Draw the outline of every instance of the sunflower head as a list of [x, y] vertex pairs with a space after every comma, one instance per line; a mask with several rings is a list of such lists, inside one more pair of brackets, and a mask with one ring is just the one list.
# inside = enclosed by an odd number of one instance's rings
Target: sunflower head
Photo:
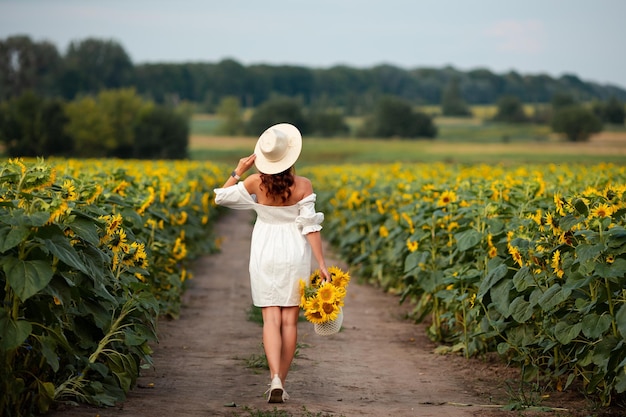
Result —
[[333, 303], [322, 303], [320, 312], [325, 319], [325, 321], [331, 321], [337, 319], [339, 312], [339, 306]]
[[345, 288], [348, 284], [350, 280], [350, 276], [349, 273], [343, 271], [339, 268], [334, 266], [330, 266], [328, 270], [332, 278], [332, 284], [336, 286], [336, 287], [340, 287]]
[[323, 303], [334, 303], [336, 299], [336, 288], [333, 284], [329, 283], [323, 283], [319, 288], [317, 294], [317, 298]]
[[318, 269], [313, 272], [310, 276], [310, 285], [315, 288], [319, 287], [322, 282], [322, 278], [320, 270]]
[[314, 310], [306, 310], [304, 313], [305, 318], [310, 322], [314, 324], [320, 324], [325, 322], [326, 320], [322, 313], [320, 311]]

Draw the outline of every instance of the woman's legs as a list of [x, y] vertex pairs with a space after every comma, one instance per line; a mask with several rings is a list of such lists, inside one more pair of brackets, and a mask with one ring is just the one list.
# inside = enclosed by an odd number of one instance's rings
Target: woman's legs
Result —
[[271, 378], [275, 375], [280, 375], [280, 366], [282, 345], [281, 332], [281, 310], [279, 306], [262, 307], [263, 325], [263, 343]]
[[282, 314], [282, 324], [281, 329], [282, 343], [280, 367], [280, 371], [279, 374], [283, 382], [285, 381], [295, 354], [297, 343], [297, 326], [299, 311], [299, 307], [295, 306], [296, 307], [283, 307], [281, 312]]
[[262, 307], [263, 322], [263, 342], [271, 378], [275, 375], [279, 375], [280, 379], [284, 382], [288, 372], [295, 353], [297, 338], [297, 325], [299, 310], [299, 306], [289, 307], [270, 306], [272, 307]]

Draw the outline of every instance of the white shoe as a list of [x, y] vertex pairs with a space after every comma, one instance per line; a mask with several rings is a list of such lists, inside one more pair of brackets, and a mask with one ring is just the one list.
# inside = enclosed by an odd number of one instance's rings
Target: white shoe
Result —
[[268, 403], [282, 403], [284, 400], [283, 395], [284, 397], [284, 391], [281, 380], [278, 375], [275, 375], [271, 382], [268, 397]]

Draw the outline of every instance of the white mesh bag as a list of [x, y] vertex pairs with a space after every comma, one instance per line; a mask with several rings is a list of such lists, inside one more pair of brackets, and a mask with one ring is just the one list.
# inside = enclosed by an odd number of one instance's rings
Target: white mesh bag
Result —
[[344, 310], [340, 309], [337, 318], [334, 320], [319, 324], [314, 324], [314, 329], [316, 334], [323, 336], [327, 336], [332, 335], [338, 333], [342, 325], [343, 321], [343, 311]]

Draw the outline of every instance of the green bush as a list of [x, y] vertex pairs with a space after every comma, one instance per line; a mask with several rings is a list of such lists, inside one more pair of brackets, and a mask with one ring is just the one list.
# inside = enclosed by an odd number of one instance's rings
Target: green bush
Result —
[[435, 126], [431, 117], [424, 113], [414, 110], [408, 101], [394, 97], [383, 97], [378, 101], [373, 115], [367, 118], [362, 128], [359, 133], [359, 136], [366, 137], [391, 138], [395, 137], [402, 138], [416, 138], [420, 137], [433, 138], [437, 135], [437, 127]]
[[297, 100], [289, 98], [280, 97], [269, 100], [261, 105], [255, 110], [246, 126], [246, 132], [251, 135], [258, 136], [269, 127], [275, 124], [282, 123], [290, 123], [297, 127], [303, 135], [309, 132], [307, 122], [303, 112], [301, 104]]
[[553, 131], [564, 134], [569, 141], [578, 142], [587, 141], [592, 134], [602, 131], [602, 124], [599, 118], [594, 115], [593, 112], [580, 105], [572, 105], [557, 109], [554, 115], [551, 123]]
[[132, 145], [132, 149], [130, 157], [140, 159], [182, 159], [187, 157], [189, 141], [189, 121], [185, 116], [177, 113], [169, 108], [161, 106], [156, 106], [142, 116], [134, 132], [135, 137]]

